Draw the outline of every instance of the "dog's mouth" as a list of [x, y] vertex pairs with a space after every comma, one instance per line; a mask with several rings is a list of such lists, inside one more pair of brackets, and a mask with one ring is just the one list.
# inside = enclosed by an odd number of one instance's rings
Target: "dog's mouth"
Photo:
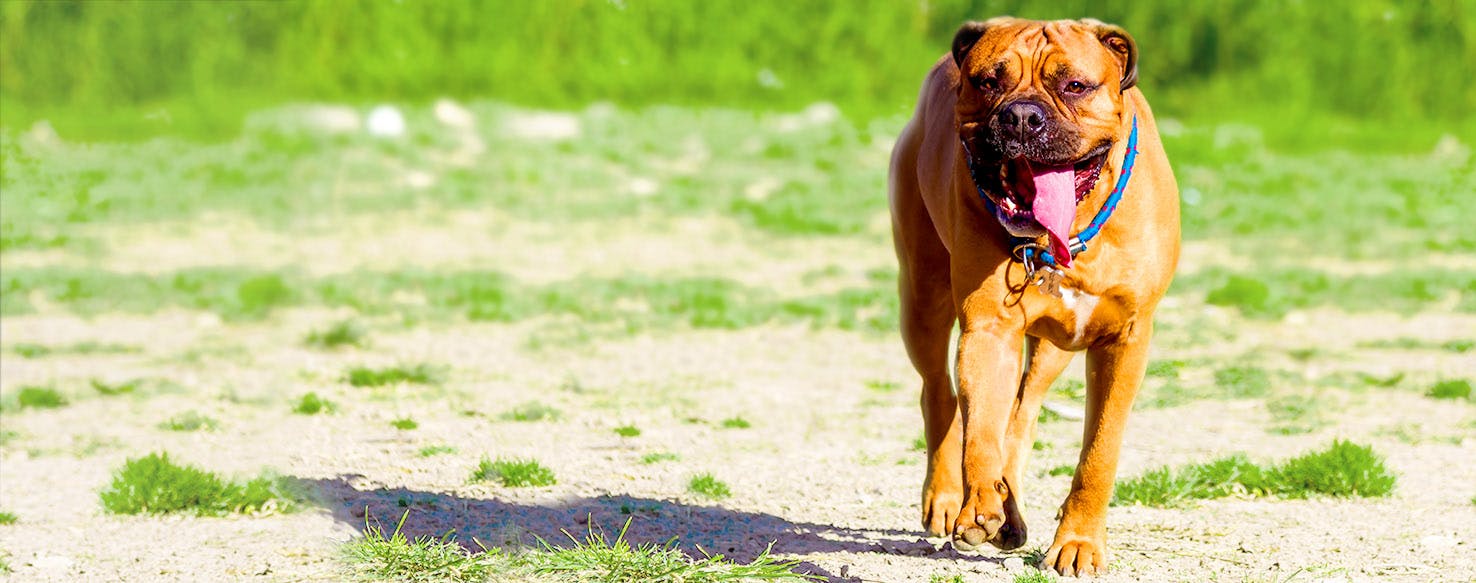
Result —
[[1018, 237], [1037, 237], [1049, 234], [1053, 255], [1065, 266], [1070, 266], [1069, 231], [1075, 219], [1076, 206], [1096, 185], [1110, 149], [1110, 144], [1099, 147], [1075, 162], [1055, 163], [1034, 160], [1021, 156], [999, 162], [995, 173], [982, 169], [974, 177], [981, 189], [994, 202], [996, 217], [1011, 234]]

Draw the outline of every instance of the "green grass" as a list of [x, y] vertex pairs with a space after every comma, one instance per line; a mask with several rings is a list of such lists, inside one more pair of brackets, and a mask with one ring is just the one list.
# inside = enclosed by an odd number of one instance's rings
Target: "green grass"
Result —
[[401, 531], [409, 513], [408, 509], [390, 534], [386, 535], [382, 528], [375, 524], [367, 524], [362, 537], [351, 540], [342, 547], [346, 560], [357, 580], [370, 581], [480, 583], [490, 580], [493, 575], [508, 570], [508, 558], [494, 551], [479, 555], [471, 554], [450, 539], [450, 534], [442, 538], [427, 537], [409, 538]]
[[284, 481], [265, 476], [242, 482], [226, 480], [215, 474], [192, 466], [175, 464], [165, 453], [154, 453], [144, 457], [129, 459], [114, 475], [109, 487], [99, 495], [105, 511], [116, 514], [151, 514], [188, 513], [200, 515], [217, 515], [291, 509], [299, 499]]
[[1259, 466], [1240, 454], [1204, 463], [1175, 468], [1162, 467], [1117, 484], [1113, 505], [1180, 506], [1192, 500], [1220, 498], [1233, 495], [1250, 496], [1276, 496], [1284, 498], [1304, 498], [1317, 495], [1341, 497], [1382, 497], [1391, 494], [1396, 478], [1385, 466], [1383, 460], [1370, 447], [1336, 439], [1327, 449], [1304, 454], [1273, 466]]
[[456, 447], [447, 445], [432, 445], [423, 447], [418, 450], [418, 455], [423, 458], [455, 453], [459, 450]]
[[1461, 379], [1446, 379], [1438, 382], [1431, 386], [1425, 394], [1429, 397], [1437, 399], [1455, 399], [1468, 400], [1472, 398], [1473, 392], [1472, 384], [1469, 380]]
[[688, 491], [702, 497], [714, 500], [728, 498], [731, 494], [729, 486], [725, 483], [717, 479], [709, 473], [702, 473], [691, 478], [688, 484]]
[[926, 451], [927, 447], [927, 442], [925, 436], [918, 436], [911, 441], [911, 449], [915, 451]]
[[294, 404], [292, 409], [293, 413], [305, 415], [315, 415], [321, 413], [331, 413], [336, 409], [336, 405], [330, 401], [324, 399], [314, 392], [310, 392], [305, 394]]
[[367, 331], [361, 324], [354, 320], [345, 320], [334, 323], [325, 329], [312, 331], [305, 337], [304, 342], [307, 346], [324, 349], [331, 349], [345, 347], [363, 347], [368, 345]]
[[142, 385], [142, 380], [136, 379], [115, 383], [109, 383], [93, 378], [90, 382], [91, 387], [100, 394], [106, 396], [116, 396], [135, 392]]
[[1324, 416], [1320, 401], [1316, 397], [1301, 395], [1283, 395], [1266, 400], [1266, 406], [1273, 423], [1267, 430], [1282, 435], [1292, 435], [1312, 432], [1328, 424]]
[[883, 393], [892, 393], [901, 389], [901, 384], [895, 381], [876, 379], [871, 379], [864, 382], [866, 388], [872, 391]]
[[1056, 466], [1046, 472], [1051, 476], [1073, 476], [1076, 468], [1076, 464], [1067, 463]]
[[1441, 350], [1456, 353], [1464, 353], [1476, 348], [1476, 340], [1466, 339], [1460, 339], [1444, 341], [1432, 341], [1420, 338], [1406, 337], [1391, 339], [1380, 339], [1359, 342], [1356, 347], [1363, 348], [1416, 350]]
[[38, 358], [56, 355], [91, 355], [114, 354], [134, 354], [142, 352], [141, 347], [130, 345], [89, 341], [83, 341], [77, 343], [65, 345], [47, 345], [32, 343], [17, 343], [10, 348], [13, 352], [25, 358]]
[[11, 525], [16, 523], [18, 519], [16, 515], [7, 511], [0, 511], [0, 525]]
[[725, 419], [721, 422], [721, 427], [729, 429], [745, 429], [751, 427], [751, 423], [739, 415], [734, 417]]
[[360, 367], [352, 367], [345, 373], [344, 381], [356, 387], [377, 387], [394, 384], [413, 384], [432, 385], [441, 383], [445, 377], [446, 371], [444, 367], [422, 363], [414, 365], [400, 365], [382, 368]]
[[641, 436], [641, 431], [638, 427], [628, 424], [614, 428], [614, 432], [621, 437], [630, 438]]
[[404, 431], [416, 429], [420, 426], [416, 421], [407, 417], [406, 418], [402, 418], [391, 421], [390, 425], [396, 429]]
[[929, 583], [966, 583], [966, 581], [961, 574], [946, 575], [942, 574], [932, 574], [929, 578]]
[[675, 453], [667, 452], [653, 452], [645, 454], [641, 458], [641, 463], [648, 465], [669, 461], [678, 461], [681, 457]]
[[213, 431], [219, 427], [219, 421], [192, 410], [177, 415], [159, 424], [160, 429], [183, 432], [206, 431]]
[[720, 555], [709, 555], [699, 559], [690, 558], [673, 544], [652, 544], [632, 545], [625, 539], [625, 528], [613, 542], [592, 531], [583, 541], [570, 537], [571, 544], [559, 548], [543, 540], [537, 548], [510, 551], [482, 546], [481, 552], [470, 552], [455, 542], [449, 532], [441, 537], [422, 536], [413, 539], [402, 533], [408, 510], [389, 535], [377, 524], [366, 524], [363, 536], [347, 543], [344, 548], [345, 560], [358, 580], [373, 581], [478, 583], [495, 579], [605, 583], [716, 583], [766, 581], [800, 581], [817, 578], [794, 573], [797, 562], [776, 560], [766, 551], [747, 564], [732, 563]]
[[37, 386], [25, 386], [20, 389], [16, 395], [16, 403], [20, 408], [49, 409], [61, 408], [68, 404], [68, 400], [54, 388]]
[[1263, 368], [1242, 365], [1223, 368], [1216, 370], [1214, 374], [1215, 384], [1226, 398], [1248, 398], [1261, 397], [1267, 395], [1272, 387], [1271, 375]]
[[1056, 578], [1032, 567], [1028, 569], [1025, 573], [1016, 574], [1013, 579], [1013, 583], [1054, 583]]
[[553, 472], [533, 459], [516, 459], [500, 458], [494, 461], [484, 456], [470, 478], [472, 482], [496, 482], [507, 487], [539, 487], [555, 485], [557, 481]]
[[516, 406], [509, 410], [502, 413], [499, 418], [505, 421], [524, 422], [549, 421], [555, 421], [562, 418], [562, 412], [552, 406], [536, 401], [529, 401]]

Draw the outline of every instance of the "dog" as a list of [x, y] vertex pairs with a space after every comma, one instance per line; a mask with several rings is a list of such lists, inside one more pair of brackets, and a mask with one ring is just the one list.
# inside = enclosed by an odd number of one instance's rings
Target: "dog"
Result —
[[[1058, 514], [1059, 528], [1040, 566], [1066, 576], [1102, 573], [1108, 564], [1105, 525], [1126, 419], [1145, 372], [1155, 308], [1171, 282], [1180, 251], [1178, 189], [1148, 104], [1137, 85], [1138, 48], [1124, 29], [1092, 19], [1037, 21], [1003, 17], [961, 25], [950, 51], [933, 66], [922, 87], [916, 111], [894, 145], [889, 174], [889, 199], [899, 272], [901, 334], [909, 357], [920, 376], [928, 461], [922, 494], [922, 524], [929, 536], [951, 536], [954, 547], [970, 551], [988, 542], [1006, 551], [1026, 544], [1026, 525], [1019, 508], [1023, 474], [1046, 391], [1078, 351], [1086, 351], [1086, 407], [1083, 445], [1070, 490]], [[951, 383], [948, 348], [954, 324], [960, 329], [955, 362], [957, 384]]]

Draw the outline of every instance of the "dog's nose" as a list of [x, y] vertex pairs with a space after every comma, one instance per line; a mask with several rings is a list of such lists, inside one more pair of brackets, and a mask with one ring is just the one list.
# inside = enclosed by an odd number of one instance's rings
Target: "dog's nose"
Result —
[[1045, 128], [1046, 113], [1044, 107], [1035, 102], [1022, 100], [1008, 104], [999, 112], [998, 117], [1001, 128], [1007, 136], [1019, 140], [1032, 137], [1040, 133]]

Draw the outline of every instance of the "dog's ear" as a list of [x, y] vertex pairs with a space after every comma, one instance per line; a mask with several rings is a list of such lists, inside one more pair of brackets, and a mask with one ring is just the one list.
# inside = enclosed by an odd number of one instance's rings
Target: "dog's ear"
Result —
[[967, 21], [959, 28], [952, 41], [952, 53], [955, 64], [961, 69], [966, 55], [974, 45], [985, 33], [988, 23], [977, 21]]
[[1093, 19], [1081, 19], [1083, 23], [1091, 30], [1102, 44], [1119, 60], [1123, 73], [1120, 86], [1121, 91], [1125, 91], [1135, 86], [1138, 80], [1138, 52], [1135, 41], [1123, 28]]

